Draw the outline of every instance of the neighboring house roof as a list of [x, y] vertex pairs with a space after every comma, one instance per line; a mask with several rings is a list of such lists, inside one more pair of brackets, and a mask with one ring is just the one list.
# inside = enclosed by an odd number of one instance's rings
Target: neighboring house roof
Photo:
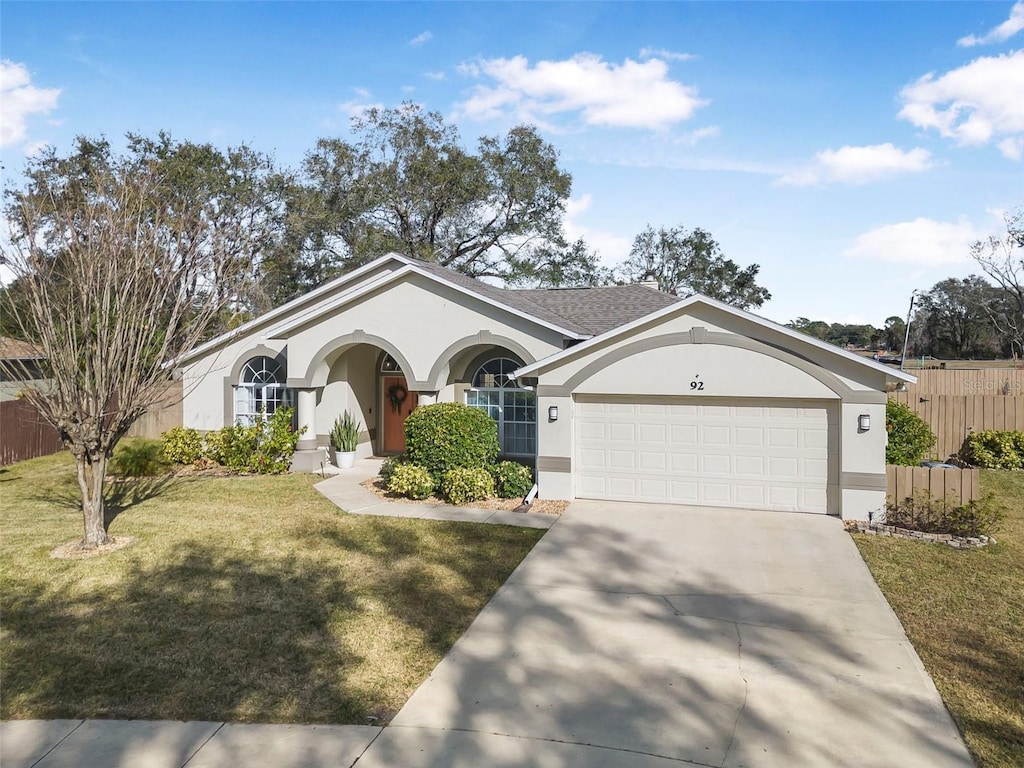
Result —
[[640, 317], [529, 365], [520, 368], [513, 374], [513, 378], [536, 376], [538, 372], [557, 368], [562, 362], [585, 352], [589, 349], [619, 338], [626, 337], [645, 324], [685, 312], [693, 306], [702, 304], [725, 312], [748, 322], [784, 336], [793, 341], [795, 346], [806, 345], [831, 355], [839, 356], [884, 373], [888, 379], [913, 383], [917, 381], [916, 377], [848, 351], [841, 348], [701, 294], [694, 294]]
[[629, 323], [680, 301], [678, 297], [644, 285], [630, 284], [631, 285], [543, 289], [530, 289], [511, 291], [524, 297], [559, 316], [586, 330], [590, 335], [599, 335]]
[[0, 359], [13, 360], [40, 360], [45, 359], [43, 354], [39, 351], [37, 347], [29, 342], [9, 337], [0, 337]]

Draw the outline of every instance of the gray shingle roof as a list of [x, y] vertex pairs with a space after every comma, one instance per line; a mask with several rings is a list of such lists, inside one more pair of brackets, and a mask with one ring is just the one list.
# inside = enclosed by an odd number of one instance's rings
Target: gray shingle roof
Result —
[[511, 291], [522, 295], [553, 313], [570, 321], [575, 325], [586, 329], [589, 334], [597, 335], [626, 324], [679, 301], [677, 297], [643, 285], [632, 285], [573, 288], [543, 289], [532, 289]]
[[515, 309], [580, 335], [593, 336], [626, 324], [679, 300], [674, 296], [643, 285], [636, 285], [543, 289], [507, 289], [491, 285], [434, 263], [417, 261], [416, 266], [477, 294], [486, 299]]

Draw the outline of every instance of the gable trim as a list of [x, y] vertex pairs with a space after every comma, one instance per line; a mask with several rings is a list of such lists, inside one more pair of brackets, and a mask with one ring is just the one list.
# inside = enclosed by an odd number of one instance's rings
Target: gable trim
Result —
[[[834, 356], [841, 357], [884, 374], [889, 378], [913, 383], [917, 380], [915, 376], [888, 368], [882, 364], [864, 358], [832, 345], [703, 295], [695, 294], [681, 301], [651, 313], [620, 327], [593, 337], [515, 372], [512, 377], [537, 376], [538, 372], [550, 370], [566, 360], [579, 356], [596, 347], [629, 335], [638, 329], [674, 315], [683, 314], [694, 305], [702, 305], [722, 311], [741, 320], [774, 332], [778, 332], [800, 344], [807, 345]], [[714, 334], [707, 333], [708, 339]]]

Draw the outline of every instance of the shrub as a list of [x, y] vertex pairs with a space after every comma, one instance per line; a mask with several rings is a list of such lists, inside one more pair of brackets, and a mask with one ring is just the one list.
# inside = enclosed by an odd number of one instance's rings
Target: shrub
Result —
[[159, 440], [139, 439], [124, 443], [119, 446], [111, 463], [111, 467], [114, 474], [124, 477], [147, 477], [162, 474], [166, 468], [162, 455], [162, 445]]
[[502, 461], [489, 468], [494, 480], [495, 492], [500, 498], [507, 498], [524, 497], [533, 487], [533, 475], [529, 467], [512, 461]]
[[405, 422], [406, 452], [410, 461], [425, 468], [435, 480], [435, 485], [439, 486], [446, 473], [453, 468], [484, 468], [493, 463], [498, 454], [497, 423], [482, 410], [458, 403], [438, 403], [414, 409]]
[[962, 456], [971, 465], [985, 468], [1006, 469], [1024, 469], [1024, 431], [984, 431], [970, 434], [963, 443]]
[[466, 468], [458, 467], [445, 472], [442, 483], [442, 490], [447, 500], [453, 504], [459, 505], [478, 500], [488, 498], [494, 495], [494, 480], [487, 468]]
[[385, 458], [380, 468], [379, 475], [386, 487], [396, 467], [406, 464], [408, 460], [404, 454], [400, 454]]
[[988, 534], [998, 529], [1003, 516], [1003, 510], [994, 500], [994, 496], [990, 494], [962, 505], [951, 503], [946, 499], [935, 499], [926, 490], [898, 502], [888, 498], [886, 509], [886, 524], [929, 533], [947, 533], [962, 537], [975, 537]]
[[431, 495], [434, 489], [434, 482], [429, 472], [422, 467], [413, 464], [403, 463], [395, 466], [391, 472], [386, 489], [393, 494], [414, 499], [424, 499]]
[[888, 442], [886, 446], [886, 464], [917, 466], [924, 458], [927, 452], [935, 445], [936, 437], [924, 420], [904, 404], [889, 399], [886, 406], [886, 427], [888, 434]]
[[203, 452], [204, 456], [221, 465], [237, 471], [245, 471], [262, 474], [287, 472], [290, 467], [295, 448], [301, 433], [292, 429], [292, 409], [280, 408], [267, 419], [263, 414], [257, 414], [254, 425], [248, 426], [238, 425], [226, 427], [218, 431], [209, 433], [205, 436]]
[[194, 463], [203, 456], [203, 438], [197, 430], [183, 427], [175, 427], [161, 434], [163, 458], [170, 463], [186, 465]]

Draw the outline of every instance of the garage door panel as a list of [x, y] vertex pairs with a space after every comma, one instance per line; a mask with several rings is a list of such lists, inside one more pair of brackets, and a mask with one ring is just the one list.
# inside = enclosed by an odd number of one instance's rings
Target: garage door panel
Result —
[[700, 430], [700, 434], [701, 442], [707, 446], [726, 446], [731, 444], [731, 429], [727, 426], [709, 426], [705, 425]]
[[585, 402], [576, 413], [577, 463], [577, 494], [582, 497], [825, 512], [830, 434], [826, 408], [694, 404], [690, 402], [607, 403]]

